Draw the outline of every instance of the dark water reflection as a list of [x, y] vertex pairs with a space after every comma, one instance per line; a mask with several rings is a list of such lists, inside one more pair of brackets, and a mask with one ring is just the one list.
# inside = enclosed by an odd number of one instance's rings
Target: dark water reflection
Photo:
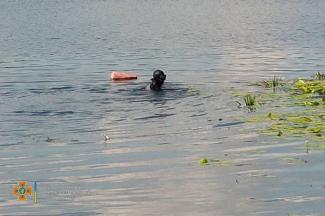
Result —
[[[246, 86], [249, 82], [275, 76], [286, 77], [309, 76], [314, 72], [324, 70], [325, 64], [325, 2], [320, 0], [311, 1], [225, 0], [216, 1], [180, 0], [155, 1], [69, 0], [48, 1], [34, 0], [1, 0], [0, 8], [0, 214], [7, 215], [249, 215], [286, 215], [294, 212], [300, 215], [320, 215], [325, 212], [323, 152], [304, 153], [303, 144], [300, 140], [277, 141], [259, 136], [254, 132], [255, 128], [242, 123], [241, 118], [246, 112], [237, 108], [227, 89]], [[38, 181], [38, 192], [39, 202], [35, 207], [30, 199], [27, 203], [16, 201], [10, 190], [16, 180]], [[167, 72], [167, 81], [164, 91], [157, 93], [144, 90], [153, 70], [159, 68]], [[140, 75], [139, 80], [125, 83], [110, 82], [108, 77], [111, 70], [126, 70], [135, 71]], [[230, 162], [230, 165], [201, 167], [198, 162], [203, 156]], [[300, 157], [310, 162], [294, 166], [283, 162], [282, 157]]]

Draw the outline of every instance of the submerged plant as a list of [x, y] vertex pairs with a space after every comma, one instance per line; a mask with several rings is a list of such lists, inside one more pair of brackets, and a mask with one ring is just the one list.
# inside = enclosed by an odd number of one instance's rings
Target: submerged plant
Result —
[[317, 72], [314, 76], [313, 75], [314, 79], [319, 80], [325, 80], [325, 73]]

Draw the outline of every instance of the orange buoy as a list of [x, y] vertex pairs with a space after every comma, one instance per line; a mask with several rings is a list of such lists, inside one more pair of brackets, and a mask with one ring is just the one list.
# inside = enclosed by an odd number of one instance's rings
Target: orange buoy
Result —
[[134, 73], [129, 72], [117, 71], [113, 71], [111, 74], [111, 79], [114, 80], [128, 80], [137, 79], [137, 75]]

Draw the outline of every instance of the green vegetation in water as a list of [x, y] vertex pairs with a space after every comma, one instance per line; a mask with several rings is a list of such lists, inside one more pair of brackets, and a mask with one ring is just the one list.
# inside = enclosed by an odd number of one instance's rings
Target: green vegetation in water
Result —
[[256, 106], [256, 99], [254, 95], [249, 94], [245, 96], [244, 99], [245, 103], [247, 107], [251, 107]]
[[320, 102], [316, 101], [305, 101], [304, 104], [306, 106], [316, 106], [320, 105]]
[[314, 79], [319, 80], [325, 80], [325, 73], [318, 72], [314, 75]]
[[[254, 93], [259, 95], [259, 100], [262, 99], [265, 101], [263, 108], [257, 112], [249, 114], [245, 120], [249, 123], [257, 124], [258, 129], [262, 135], [272, 136], [284, 139], [284, 138], [303, 139], [309, 141], [309, 149], [325, 150], [324, 138], [325, 134], [325, 126], [324, 122], [325, 118], [325, 83], [324, 74], [318, 73], [314, 77], [314, 79], [297, 79], [299, 80], [285, 82], [281, 80], [280, 91], [276, 92], [263, 88]], [[255, 109], [257, 104], [255, 97], [252, 93], [245, 95], [244, 100], [247, 107], [251, 107]], [[276, 83], [275, 79], [268, 81], [264, 81], [264, 83]], [[262, 87], [268, 86], [267, 84]]]
[[295, 89], [299, 91], [301, 91], [297, 93], [304, 94], [314, 94], [318, 95], [323, 96], [325, 95], [325, 80], [308, 80], [298, 79], [294, 84]]
[[222, 159], [215, 159], [201, 158], [199, 162], [201, 166], [210, 165], [224, 166], [228, 166], [232, 164], [231, 161]]
[[256, 97], [254, 95], [248, 94], [245, 97], [244, 95], [244, 100], [246, 107], [250, 110], [248, 111], [252, 111], [256, 110], [256, 104], [257, 106]]
[[254, 111], [256, 111], [257, 107], [264, 104], [265, 103], [264, 98], [263, 98], [259, 95], [255, 95], [251, 93], [247, 93], [240, 90], [237, 90], [233, 88], [230, 88], [229, 91], [231, 91], [232, 95], [237, 98], [240, 98], [240, 100], [236, 100], [235, 102], [239, 105], [236, 107], [240, 108], [244, 108], [251, 112]]
[[202, 165], [208, 165], [209, 163], [209, 162], [207, 158], [201, 158], [199, 162], [201, 166]]
[[272, 80], [264, 80], [260, 82], [254, 84], [254, 85], [259, 86], [261, 86], [265, 88], [271, 88], [275, 89], [276, 87], [280, 87], [285, 85], [285, 84], [284, 80], [281, 79], [276, 77], [275, 75]]

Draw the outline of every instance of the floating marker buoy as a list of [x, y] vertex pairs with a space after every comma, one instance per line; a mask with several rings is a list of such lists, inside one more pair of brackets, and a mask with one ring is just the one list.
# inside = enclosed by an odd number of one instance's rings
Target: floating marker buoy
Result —
[[113, 71], [111, 74], [111, 80], [128, 80], [137, 79], [137, 75], [134, 73], [129, 72], [117, 71]]

